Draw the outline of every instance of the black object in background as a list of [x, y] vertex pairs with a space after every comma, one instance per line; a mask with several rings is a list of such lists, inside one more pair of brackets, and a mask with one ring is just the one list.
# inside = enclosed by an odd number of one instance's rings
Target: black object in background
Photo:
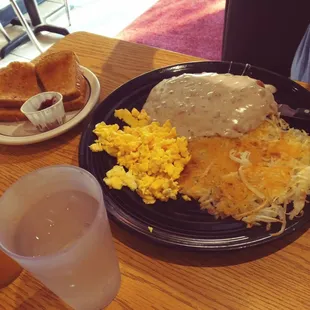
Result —
[[290, 70], [295, 53], [302, 38], [310, 22], [310, 0], [226, 0], [225, 22], [224, 31], [222, 60], [227, 61], [233, 61], [247, 63], [265, 68], [285, 76], [290, 76]]

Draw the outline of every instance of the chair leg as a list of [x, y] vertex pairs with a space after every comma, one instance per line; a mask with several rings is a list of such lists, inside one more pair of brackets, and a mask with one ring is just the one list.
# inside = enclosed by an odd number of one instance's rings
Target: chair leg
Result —
[[12, 41], [11, 40], [8, 34], [2, 25], [0, 21], [0, 31], [3, 35], [7, 41], [8, 42]]
[[70, 27], [71, 25], [71, 18], [70, 9], [69, 0], [64, 0], [66, 12], [69, 25]]
[[36, 47], [39, 51], [41, 54], [43, 51], [43, 50], [39, 42], [36, 37], [32, 31], [32, 30], [25, 19], [17, 4], [15, 0], [10, 0], [10, 2], [16, 14], [20, 21], [27, 33], [29, 37], [32, 42]]

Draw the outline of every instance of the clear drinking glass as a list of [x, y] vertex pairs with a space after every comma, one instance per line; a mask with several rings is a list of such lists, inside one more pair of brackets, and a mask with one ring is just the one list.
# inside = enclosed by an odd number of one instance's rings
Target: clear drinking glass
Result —
[[16, 261], [67, 303], [75, 309], [101, 309], [109, 304], [115, 298], [120, 286], [120, 271], [104, 203], [101, 188], [95, 177], [83, 169], [72, 166], [49, 166], [35, 171], [21, 178], [6, 191], [0, 199], [0, 249]]

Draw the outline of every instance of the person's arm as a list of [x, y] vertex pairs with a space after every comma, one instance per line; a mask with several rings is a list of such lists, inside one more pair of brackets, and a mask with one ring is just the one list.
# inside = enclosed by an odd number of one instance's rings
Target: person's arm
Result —
[[309, 25], [305, 34], [298, 47], [294, 57], [291, 69], [291, 79], [301, 81], [305, 82], [310, 83], [310, 25]]

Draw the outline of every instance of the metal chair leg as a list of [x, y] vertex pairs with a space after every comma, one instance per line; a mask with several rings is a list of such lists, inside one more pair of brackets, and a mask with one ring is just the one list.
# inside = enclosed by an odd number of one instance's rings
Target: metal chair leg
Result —
[[10, 0], [10, 2], [15, 12], [21, 23], [25, 29], [29, 37], [32, 42], [40, 52], [41, 54], [43, 51], [43, 50], [39, 42], [32, 31], [32, 30], [28, 24], [24, 17], [15, 0]]
[[69, 0], [64, 0], [65, 7], [68, 21], [69, 25], [70, 27], [71, 25], [71, 18], [70, 9]]
[[7, 41], [8, 42], [12, 41], [11, 40], [8, 34], [2, 25], [0, 21], [0, 31]]

